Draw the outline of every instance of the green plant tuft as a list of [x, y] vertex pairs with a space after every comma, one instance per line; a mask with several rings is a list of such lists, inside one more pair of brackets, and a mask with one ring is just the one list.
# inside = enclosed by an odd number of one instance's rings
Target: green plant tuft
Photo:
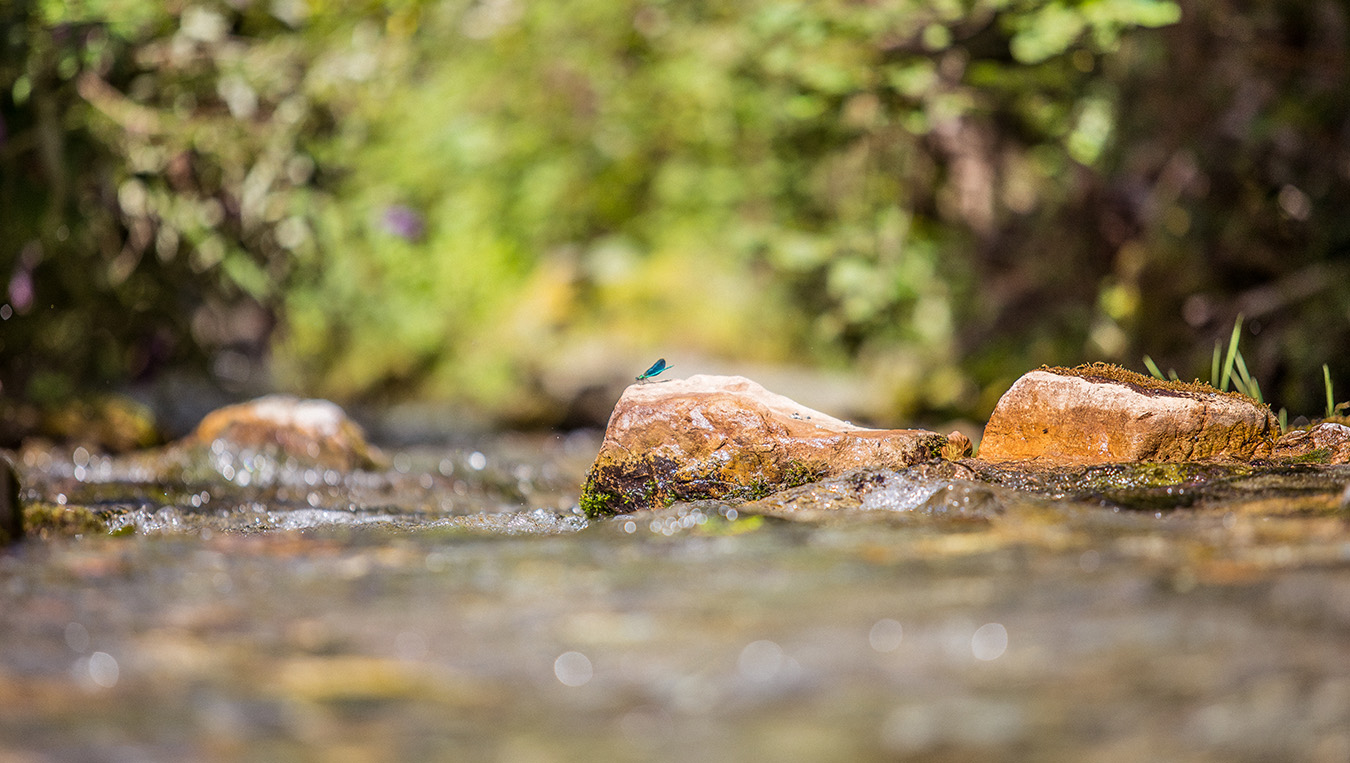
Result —
[[579, 499], [579, 505], [585, 515], [589, 520], [617, 514], [610, 506], [610, 501], [608, 496], [596, 488], [592, 482], [588, 481], [584, 487]]
[[1238, 314], [1229, 341], [1227, 351], [1222, 358], [1222, 371], [1220, 371], [1220, 343], [1216, 342], [1211, 362], [1211, 373], [1210, 384], [1221, 391], [1227, 392], [1230, 388], [1261, 403], [1265, 403], [1259, 383], [1250, 373], [1239, 349], [1243, 315]]

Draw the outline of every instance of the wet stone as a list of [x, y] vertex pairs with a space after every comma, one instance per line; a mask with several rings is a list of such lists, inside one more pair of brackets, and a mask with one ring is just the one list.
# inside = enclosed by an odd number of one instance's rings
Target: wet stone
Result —
[[384, 462], [383, 456], [367, 442], [364, 432], [339, 406], [327, 400], [305, 399], [284, 395], [269, 395], [245, 403], [224, 407], [207, 415], [183, 444], [207, 447], [218, 453], [223, 450], [263, 452], [274, 457], [288, 458], [303, 464], [344, 471], [376, 468]]
[[1022, 494], [1141, 512], [1169, 512], [1180, 509], [1203, 511], [1256, 507], [1259, 512], [1296, 515], [1344, 515], [1350, 467], [1315, 464], [1250, 464], [1203, 462], [1184, 463], [1154, 462], [1059, 466], [1025, 462], [990, 462], [970, 458], [960, 463], [973, 471], [977, 479], [989, 485], [1010, 489]]
[[740, 507], [744, 514], [771, 516], [802, 521], [816, 521], [846, 518], [855, 519], [874, 512], [928, 519], [983, 520], [1003, 512], [1004, 506], [992, 486], [973, 479], [973, 473], [964, 466], [947, 462], [937, 462], [900, 470], [863, 469], [808, 485], [780, 492]]
[[613, 411], [601, 449], [587, 477], [580, 502], [589, 517], [659, 508], [677, 500], [718, 499], [751, 499], [860, 468], [900, 468], [936, 459], [946, 449], [962, 449], [941, 435], [921, 430], [877, 430], [858, 427], [801, 405], [742, 377], [696, 375], [685, 380], [629, 385]]
[[1205, 385], [1165, 382], [1104, 364], [1094, 364], [1073, 369], [1046, 368], [1025, 374], [1000, 399], [984, 431], [979, 457], [988, 461], [1034, 460], [1048, 464], [1079, 464], [1136, 462], [1247, 461], [1269, 457], [1278, 425], [1267, 407], [1240, 395], [1219, 392]]
[[1207, 496], [1214, 495], [1234, 481], [1252, 473], [1251, 467], [1237, 464], [1144, 462], [1061, 466], [1022, 462], [988, 462], [981, 460], [970, 460], [965, 462], [983, 481], [1049, 498], [1096, 502], [1127, 509], [1145, 511], [1170, 510], [1193, 505]]
[[1281, 436], [1275, 444], [1273, 458], [1280, 460], [1334, 464], [1350, 464], [1350, 427], [1338, 423], [1324, 422], [1308, 429], [1290, 431]]

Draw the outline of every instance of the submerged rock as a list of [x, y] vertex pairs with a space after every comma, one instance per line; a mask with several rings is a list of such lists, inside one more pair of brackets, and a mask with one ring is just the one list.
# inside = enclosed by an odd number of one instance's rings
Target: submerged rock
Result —
[[940, 434], [919, 430], [876, 430], [859, 427], [803, 406], [742, 377], [696, 375], [687, 379], [628, 386], [612, 413], [601, 449], [589, 472], [580, 504], [591, 517], [662, 507], [676, 500], [715, 499], [752, 499], [864, 467], [897, 469], [938, 458], [950, 442]]
[[1350, 463], [1350, 427], [1337, 423], [1325, 422], [1308, 429], [1290, 431], [1281, 436], [1275, 443], [1273, 455], [1274, 459], [1332, 464], [1343, 464]]
[[1255, 468], [1247, 464], [1210, 462], [1147, 462], [1061, 465], [1042, 462], [989, 462], [982, 459], [972, 459], [961, 462], [983, 482], [1049, 498], [1092, 502], [1131, 510], [1148, 511], [1170, 510], [1189, 506], [1215, 496], [1230, 497], [1237, 492], [1246, 492], [1231, 486], [1255, 473]]
[[1000, 399], [985, 429], [979, 456], [986, 461], [1033, 460], [1049, 464], [1080, 464], [1154, 461], [1244, 461], [1270, 457], [1277, 423], [1267, 407], [1241, 395], [1220, 392], [1205, 385], [1161, 381], [1106, 364], [1092, 364], [1071, 369], [1045, 368], [1025, 374]]
[[1183, 509], [1196, 513], [1238, 511], [1269, 516], [1326, 516], [1345, 517], [1350, 505], [1350, 494], [1346, 488], [1350, 467], [1308, 463], [1159, 462], [1065, 465], [1051, 465], [1038, 462], [989, 462], [970, 458], [959, 465], [969, 468], [981, 482], [1022, 495], [1111, 507], [1120, 510], [1160, 513]]
[[207, 415], [183, 444], [204, 446], [220, 450], [250, 450], [342, 471], [377, 468], [383, 460], [378, 451], [368, 443], [362, 429], [337, 405], [327, 400], [305, 399], [284, 395], [269, 395], [247, 402], [218, 409]]
[[1003, 512], [1004, 508], [992, 486], [975, 480], [971, 470], [960, 464], [943, 461], [923, 464], [900, 471], [869, 469], [853, 471], [838, 477], [784, 491], [741, 507], [745, 514], [770, 516], [801, 521], [821, 521], [845, 517], [857, 518], [861, 513], [875, 512], [957, 520], [984, 520]]
[[16, 471], [13, 465], [6, 456], [0, 453], [0, 545], [16, 541], [23, 537], [23, 519], [22, 506], [19, 496], [19, 485]]

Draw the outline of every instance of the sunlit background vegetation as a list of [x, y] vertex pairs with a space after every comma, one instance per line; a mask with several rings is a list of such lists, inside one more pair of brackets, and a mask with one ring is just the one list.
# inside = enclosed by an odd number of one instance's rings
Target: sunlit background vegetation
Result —
[[814, 367], [865, 381], [882, 402], [874, 413], [885, 423], [985, 416], [1010, 381], [1035, 366], [1110, 359], [1140, 370], [1143, 354], [1187, 377], [1207, 378], [1213, 346], [1245, 315], [1242, 355], [1271, 404], [1314, 415], [1323, 408], [1323, 365], [1350, 387], [1350, 13], [1340, 0], [946, 0], [665, 2], [661, 0], [366, 0], [349, 4], [324, 0], [9, 0], [0, 11], [0, 395], [43, 403], [196, 370], [228, 388], [261, 384], [354, 403], [425, 399], [467, 404], [503, 422], [557, 423], [585, 378], [637, 373], [660, 354], [687, 371], [705, 359], [722, 365]]

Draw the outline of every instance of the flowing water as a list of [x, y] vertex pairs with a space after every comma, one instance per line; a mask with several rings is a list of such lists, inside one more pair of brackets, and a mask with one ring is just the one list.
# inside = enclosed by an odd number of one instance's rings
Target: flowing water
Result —
[[1157, 503], [927, 473], [864, 475], [747, 505], [680, 503], [660, 513], [588, 521], [575, 510], [578, 487], [600, 441], [593, 432], [565, 436], [496, 436], [458, 445], [393, 450], [390, 470], [346, 474], [218, 453], [210, 474], [168, 479], [149, 462], [52, 448], [18, 454], [26, 492], [49, 528], [0, 553], [0, 759], [28, 761], [743, 760], [1350, 760], [1350, 552], [1345, 469], [1323, 468], [1249, 486], [1232, 477], [1217, 498]]

